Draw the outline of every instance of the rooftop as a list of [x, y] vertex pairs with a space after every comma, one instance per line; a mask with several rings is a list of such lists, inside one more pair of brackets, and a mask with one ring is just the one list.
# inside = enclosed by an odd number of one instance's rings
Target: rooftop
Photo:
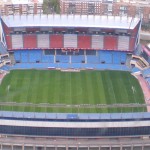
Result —
[[25, 4], [38, 3], [43, 3], [43, 0], [0, 0], [0, 4], [3, 4], [1, 5], [6, 4]]
[[116, 16], [108, 16], [90, 15], [56, 15], [58, 14], [52, 15], [53, 14], [49, 15], [21, 15], [3, 16], [2, 18], [5, 23], [8, 27], [50, 27], [81, 27], [108, 28], [130, 29], [134, 29], [139, 22], [140, 20], [139, 18], [135, 18], [123, 16], [124, 17]]

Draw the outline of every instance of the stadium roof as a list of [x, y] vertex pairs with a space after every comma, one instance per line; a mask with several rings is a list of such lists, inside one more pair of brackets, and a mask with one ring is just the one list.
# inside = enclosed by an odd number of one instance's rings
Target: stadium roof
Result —
[[54, 15], [50, 14], [52, 15], [27, 15], [3, 16], [2, 18], [8, 27], [50, 27], [89, 27], [109, 28], [130, 29], [134, 29], [139, 22], [140, 20], [139, 18], [135, 18], [123, 16], [124, 17], [116, 16], [107, 16], [89, 15]]

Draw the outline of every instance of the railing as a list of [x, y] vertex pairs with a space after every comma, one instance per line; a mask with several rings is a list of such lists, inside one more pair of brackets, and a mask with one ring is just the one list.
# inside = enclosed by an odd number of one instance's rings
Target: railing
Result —
[[150, 106], [150, 104], [145, 104], [135, 103], [121, 104], [123, 103], [115, 104], [78, 104], [74, 105], [70, 104], [58, 104], [60, 103], [56, 104], [42, 103], [37, 104], [25, 102], [21, 103], [13, 102], [0, 102], [0, 106], [17, 106], [32, 107], [38, 107], [43, 108], [41, 107], [48, 108], [68, 108], [66, 107], [71, 108], [137, 108], [135, 107], [142, 108], [148, 106]]

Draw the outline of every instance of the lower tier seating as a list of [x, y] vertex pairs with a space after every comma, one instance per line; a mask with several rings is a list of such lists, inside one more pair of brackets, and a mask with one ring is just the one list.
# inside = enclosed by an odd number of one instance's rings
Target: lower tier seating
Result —
[[124, 67], [126, 61], [127, 55], [127, 53], [125, 52], [109, 51], [92, 51], [86, 50], [88, 51], [81, 50], [83, 51], [79, 50], [78, 52], [61, 52], [61, 50], [53, 50], [52, 54], [50, 51], [50, 50], [45, 51], [43, 50], [18, 50], [14, 51], [14, 58], [16, 62], [16, 66], [20, 66], [22, 62], [24, 68], [26, 63], [27, 68], [29, 67], [28, 65], [32, 66], [33, 68], [39, 66], [39, 68], [44, 67], [52, 67], [67, 68], [71, 67], [80, 68], [92, 68], [103, 69], [107, 69], [107, 67], [110, 69], [118, 70], [127, 69], [126, 66]]

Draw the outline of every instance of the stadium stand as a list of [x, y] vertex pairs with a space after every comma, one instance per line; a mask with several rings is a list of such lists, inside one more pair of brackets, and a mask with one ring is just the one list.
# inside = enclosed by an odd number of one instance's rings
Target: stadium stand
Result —
[[[2, 23], [4, 30], [4, 44], [6, 40], [6, 45], [8, 52], [13, 53], [15, 64], [11, 66], [4, 65], [1, 69], [9, 70], [18, 69], [70, 69], [113, 70], [130, 71], [135, 72], [143, 70], [142, 73], [149, 84], [149, 76], [150, 70], [144, 68], [150, 65], [139, 56], [137, 57], [132, 57], [136, 64], [139, 63], [140, 69], [136, 66], [130, 67], [125, 64], [128, 58], [128, 54], [132, 55], [137, 45], [138, 38], [137, 33], [141, 20], [138, 18], [125, 17], [121, 18], [120, 16], [113, 17], [109, 16], [96, 16], [64, 15], [53, 15], [30, 16], [32, 15], [24, 16], [6, 16], [2, 17]], [[42, 145], [45, 145], [45, 141], [40, 139], [45, 136], [53, 138], [51, 139], [47, 138], [47, 140], [51, 140], [55, 145], [57, 137], [67, 137], [67, 142], [70, 137], [76, 139], [79, 137], [89, 139], [90, 138], [103, 140], [102, 138], [115, 137], [130, 137], [130, 138], [134, 137], [142, 139], [144, 135], [149, 137], [150, 133], [150, 126], [149, 124], [150, 114], [141, 112], [139, 113], [113, 113], [96, 114], [76, 113], [78, 114], [53, 113], [7, 112], [0, 111], [0, 117], [4, 120], [0, 122], [0, 134], [16, 135], [20, 138], [25, 136], [36, 137], [40, 136], [39, 141], [43, 141]], [[25, 31], [22, 31], [18, 34], [9, 34], [12, 30], [16, 33], [18, 26], [23, 27]], [[79, 145], [83, 143], [77, 143], [77, 150], [84, 150]], [[98, 143], [99, 150], [106, 150]], [[106, 149], [116, 150], [116, 148], [111, 146]], [[125, 146], [121, 150], [127, 150]], [[131, 143], [132, 147], [133, 150], [133, 143]], [[14, 147], [16, 150], [18, 147]]]
[[86, 56], [87, 58], [87, 63], [100, 63], [99, 58], [98, 56], [94, 56], [88, 55]]
[[6, 38], [7, 47], [8, 49], [12, 49], [12, 40], [11, 35], [6, 35], [5, 39]]
[[63, 42], [63, 37], [64, 36], [60, 35], [55, 34], [57, 35], [53, 34], [51, 35], [50, 36], [50, 48], [62, 48], [64, 43]]
[[26, 35], [24, 35], [24, 48], [26, 49], [31, 48], [32, 49], [36, 47], [37, 47], [37, 39], [36, 35], [28, 34]]
[[75, 34], [64, 34], [64, 48], [77, 48], [77, 35]]
[[69, 63], [70, 61], [69, 60], [69, 56], [67, 55], [56, 55], [56, 63]]
[[148, 66], [149, 68], [149, 63], [142, 57], [134, 55], [132, 55], [132, 60], [130, 62], [131, 66], [133, 66], [137, 67], [142, 70], [143, 69], [147, 68]]
[[85, 62], [85, 56], [83, 55], [72, 55], [71, 58], [71, 62], [74, 63], [80, 63]]
[[40, 48], [49, 48], [49, 44], [50, 46], [49, 42], [50, 42], [49, 38], [49, 34], [38, 34], [37, 37], [37, 46]]
[[19, 49], [23, 48], [23, 35], [15, 34], [17, 35], [13, 34], [12, 37], [12, 48], [15, 49]]
[[104, 47], [104, 36], [102, 35], [92, 35], [92, 43], [91, 48], [94, 49], [103, 49]]
[[149, 90], [150, 88], [150, 77], [148, 78], [146, 78], [147, 84], [148, 82]]
[[[121, 65], [125, 65], [127, 54], [124, 52], [117, 52], [99, 51], [90, 50], [84, 51], [80, 50], [79, 52], [70, 52], [59, 50], [52, 50], [54, 51], [48, 50], [30, 50], [30, 52], [25, 50], [16, 50], [18, 51], [14, 51], [14, 57], [16, 61], [16, 63], [56, 63], [70, 63], [72, 67], [74, 64], [75, 63], [80, 63], [77, 65], [81, 65], [82, 67], [82, 64], [87, 63], [87, 67], [91, 68], [90, 67], [90, 64], [111, 64], [116, 65], [114, 64]], [[116, 68], [118, 67], [113, 67]], [[81, 66], [80, 68], [82, 68]], [[94, 68], [96, 68], [95, 66]], [[110, 66], [109, 68], [111, 68]], [[122, 66], [121, 67], [122, 69]]]
[[124, 53], [120, 53], [121, 55], [120, 54], [120, 59], [121, 63], [125, 63], [126, 61], [126, 54]]
[[147, 68], [143, 70], [142, 71], [143, 76], [146, 77], [150, 77], [150, 67]]
[[45, 63], [54, 63], [54, 57], [56, 56], [48, 55], [42, 55], [42, 61], [40, 62]]
[[83, 49], [90, 49], [91, 47], [91, 36], [85, 35], [79, 35], [78, 38], [78, 48]]
[[21, 62], [24, 63], [28, 63], [29, 61], [29, 51], [22, 51], [21, 54]]
[[5, 65], [10, 65], [11, 64], [11, 60], [10, 59], [9, 54], [3, 44], [3, 43], [0, 42], [0, 67], [3, 67]]
[[138, 68], [134, 67], [132, 69], [132, 73], [140, 72], [142, 71]]
[[110, 35], [108, 36], [109, 35], [105, 36], [104, 43], [104, 49], [109, 50], [117, 49], [117, 46], [118, 40], [117, 36]]
[[134, 47], [135, 49], [135, 44], [136, 40], [135, 37], [131, 37], [130, 39], [130, 43], [129, 50], [135, 50]]
[[14, 56], [16, 63], [22, 62], [21, 61], [21, 52], [19, 50], [14, 52]]
[[121, 63], [120, 60], [120, 54], [122, 53], [118, 52], [111, 52], [113, 53], [113, 57], [112, 60], [113, 58], [113, 63], [116, 64], [120, 64]]
[[0, 42], [0, 53], [1, 55], [8, 54], [7, 50], [4, 46], [2, 42]]
[[129, 48], [129, 36], [119, 36], [118, 39], [118, 49], [121, 50], [128, 50]]
[[30, 51], [28, 55], [29, 55], [29, 63], [32, 63], [41, 62], [41, 58], [42, 54], [41, 55], [41, 50], [34, 50], [36, 51], [32, 50], [34, 51]]
[[99, 54], [100, 61], [101, 63], [112, 64], [112, 53], [107, 51], [100, 51]]

